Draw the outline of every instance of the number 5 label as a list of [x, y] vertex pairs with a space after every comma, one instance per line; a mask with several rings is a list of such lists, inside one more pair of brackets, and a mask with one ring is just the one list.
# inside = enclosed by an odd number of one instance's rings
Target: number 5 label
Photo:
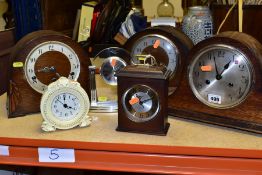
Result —
[[39, 162], [66, 162], [71, 163], [75, 162], [75, 156], [74, 149], [68, 149], [50, 148], [38, 148]]

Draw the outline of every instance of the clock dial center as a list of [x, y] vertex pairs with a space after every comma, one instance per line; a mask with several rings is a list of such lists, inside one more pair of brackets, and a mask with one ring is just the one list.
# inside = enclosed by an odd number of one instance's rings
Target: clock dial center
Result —
[[44, 84], [49, 84], [60, 77], [57, 75], [67, 77], [70, 75], [70, 70], [71, 68], [70, 63], [68, 59], [63, 53], [56, 51], [49, 51], [44, 53], [36, 60], [36, 61], [34, 69], [35, 70], [35, 74], [39, 81]]
[[[169, 57], [168, 56], [163, 48], [161, 47], [154, 48], [153, 46], [149, 46], [143, 49], [145, 50], [142, 51], [142, 55], [151, 55], [155, 58], [156, 58], [157, 65], [158, 64], [168, 65], [169, 61], [169, 59], [165, 59]], [[148, 60], [150, 60], [149, 58]]]

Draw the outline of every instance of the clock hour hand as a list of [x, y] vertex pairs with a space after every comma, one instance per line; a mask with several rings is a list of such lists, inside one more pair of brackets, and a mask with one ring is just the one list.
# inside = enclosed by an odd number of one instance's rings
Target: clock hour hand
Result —
[[225, 66], [224, 64], [224, 67], [221, 73], [220, 72], [220, 77], [224, 72], [225, 70], [229, 68], [229, 64], [231, 63], [231, 59]]
[[67, 105], [67, 109], [71, 109], [75, 110], [77, 109]]

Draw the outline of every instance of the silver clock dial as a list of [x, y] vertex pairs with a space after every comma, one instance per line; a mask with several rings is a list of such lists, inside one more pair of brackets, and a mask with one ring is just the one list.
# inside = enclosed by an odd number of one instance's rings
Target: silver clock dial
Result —
[[[54, 51], [60, 52], [61, 53], [65, 55], [70, 63], [70, 74], [68, 78], [76, 81], [78, 79], [80, 72], [80, 63], [79, 59], [77, 55], [72, 48], [67, 45], [64, 43], [57, 41], [47, 41], [49, 42], [44, 42], [40, 44], [33, 48], [26, 58], [24, 68], [25, 76], [30, 86], [35, 90], [40, 93], [44, 93], [43, 92], [47, 87], [47, 85], [43, 83], [38, 79], [36, 75], [36, 71], [45, 71], [54, 72], [56, 71], [55, 66], [55, 65], [51, 67], [45, 67], [41, 70], [35, 70], [35, 66], [40, 56], [47, 52]], [[56, 59], [54, 58], [49, 58], [52, 59]]]
[[242, 52], [232, 47], [225, 45], [217, 45], [215, 46], [211, 46], [199, 52], [199, 54], [194, 58], [192, 62], [189, 66], [189, 83], [192, 90], [196, 97], [202, 102], [207, 105], [211, 107], [218, 108], [230, 108], [235, 106], [239, 104], [244, 101], [250, 91], [252, 85], [253, 79], [253, 68], [250, 61], [248, 59]]
[[178, 65], [178, 51], [176, 47], [171, 40], [165, 37], [160, 35], [155, 34], [153, 35], [147, 35], [143, 37], [142, 37], [134, 43], [131, 52], [132, 60], [131, 60], [133, 64], [141, 64], [140, 55], [152, 55], [157, 61], [157, 62], [166, 66], [168, 70], [169, 70], [174, 74], [176, 69]]
[[128, 114], [129, 119], [136, 122], [143, 122], [148, 121], [154, 118], [154, 116], [158, 113], [159, 109], [159, 98], [157, 94], [154, 90], [147, 86], [143, 85], [135, 85], [126, 91], [126, 92], [122, 98], [122, 102], [125, 110]]
[[105, 82], [108, 84], [116, 86], [117, 84], [117, 79], [116, 74], [118, 71], [126, 66], [126, 62], [122, 59], [118, 57], [114, 56], [108, 58], [106, 58], [103, 63], [101, 67], [100, 73], [102, 76]]
[[55, 96], [51, 104], [52, 113], [60, 120], [63, 121], [71, 120], [73, 118], [79, 113], [81, 105], [80, 107], [80, 104], [79, 99], [74, 95], [70, 93], [62, 93]]

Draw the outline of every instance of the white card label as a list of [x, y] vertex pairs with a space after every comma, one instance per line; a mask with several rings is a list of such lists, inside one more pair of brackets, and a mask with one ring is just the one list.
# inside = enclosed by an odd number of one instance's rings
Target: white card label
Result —
[[0, 145], [0, 155], [3, 156], [9, 156], [9, 146]]
[[38, 148], [39, 162], [66, 162], [71, 163], [75, 162], [75, 153], [74, 149], [68, 149], [50, 148]]
[[221, 104], [221, 96], [212, 94], [208, 94], [208, 102], [209, 102], [217, 104]]

